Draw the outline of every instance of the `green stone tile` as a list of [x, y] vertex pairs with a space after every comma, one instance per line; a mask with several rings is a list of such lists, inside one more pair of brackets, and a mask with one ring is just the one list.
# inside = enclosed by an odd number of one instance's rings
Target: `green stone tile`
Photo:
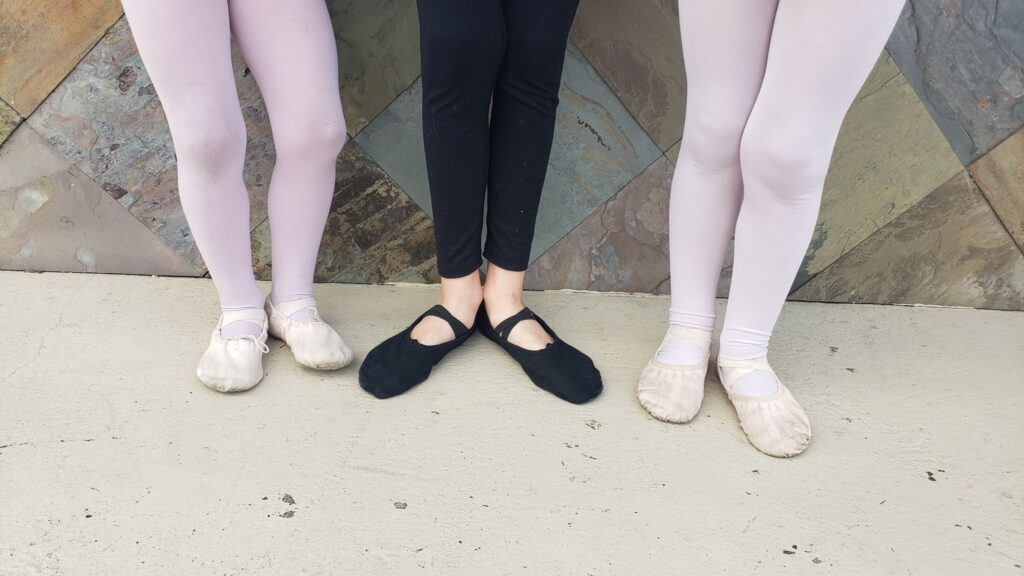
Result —
[[841, 256], [961, 170], [959, 161], [910, 86], [887, 54], [884, 53], [847, 115], [835, 149], [825, 186], [821, 210], [813, 239], [795, 284], [799, 286], [837, 260]]
[[572, 31], [571, 38], [613, 91], [652, 138], [665, 151], [678, 141], [682, 130], [685, 105], [685, 80], [676, 2], [672, 0], [655, 0], [639, 2], [624, 2], [617, 0], [588, 0], [581, 3]]
[[82, 0], [71, 2], [63, 0], [3, 0], [0, 4], [0, 97], [26, 118], [74, 67], [88, 50], [121, 15], [121, 3], [117, 0]]
[[1014, 238], [1019, 247], [1024, 251], [1024, 129], [1017, 132], [969, 167], [969, 171], [1004, 225]]
[[[428, 217], [356, 143], [350, 141], [338, 159], [335, 192], [317, 262], [316, 279], [322, 282], [376, 283], [394, 281], [438, 282], [432, 224]], [[253, 231], [254, 267], [259, 277], [269, 280], [272, 265], [269, 221], [265, 221]]]
[[415, 0], [328, 0], [328, 6], [334, 26], [339, 55], [340, 83], [348, 130], [351, 135], [357, 134], [414, 81], [419, 76], [419, 31]]
[[0, 99], [0, 145], [2, 145], [20, 124], [22, 120], [21, 116], [11, 107], [4, 101]]
[[[570, 45], [566, 58], [554, 141], [532, 248], [532, 258], [539, 256], [660, 156], [661, 152], [576, 49]], [[427, 213], [431, 213], [421, 132], [420, 86], [418, 81], [356, 137], [357, 141], [384, 169]]]
[[794, 293], [791, 298], [798, 300], [888, 304], [892, 303], [946, 305], [1012, 310], [1024, 310], [1024, 257], [967, 174], [961, 172], [849, 252]]

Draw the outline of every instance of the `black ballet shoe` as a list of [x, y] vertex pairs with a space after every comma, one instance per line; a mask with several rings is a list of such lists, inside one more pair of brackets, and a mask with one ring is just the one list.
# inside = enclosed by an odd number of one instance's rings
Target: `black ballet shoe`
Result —
[[[445, 308], [439, 304], [429, 309], [406, 329], [382, 342], [368, 353], [359, 369], [359, 382], [362, 388], [379, 399], [384, 399], [399, 395], [427, 379], [433, 367], [437, 364], [450, 352], [465, 343], [477, 327], [468, 328]], [[446, 321], [455, 334], [454, 340], [431, 346], [423, 345], [411, 337], [411, 333], [417, 324], [428, 316], [434, 316]]]
[[[482, 334], [499, 345], [520, 364], [524, 371], [536, 385], [562, 399], [575, 404], [582, 404], [598, 396], [603, 389], [600, 373], [587, 355], [561, 340], [545, 322], [527, 307], [493, 327], [482, 305], [476, 318], [476, 325]], [[536, 320], [554, 341], [542, 350], [529, 350], [509, 342], [508, 337], [515, 325], [524, 320]]]

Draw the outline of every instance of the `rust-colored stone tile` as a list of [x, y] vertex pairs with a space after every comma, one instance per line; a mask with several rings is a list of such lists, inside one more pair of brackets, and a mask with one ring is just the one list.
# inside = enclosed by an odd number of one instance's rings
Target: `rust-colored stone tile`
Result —
[[28, 117], [35, 109], [74, 67], [90, 48], [121, 15], [121, 3], [117, 0], [4, 0], [0, 5], [0, 97], [12, 106], [23, 117]]
[[0, 268], [20, 270], [74, 272], [96, 272], [195, 276], [199, 273], [75, 167], [71, 166], [66, 170], [47, 175], [26, 184], [0, 191]]
[[[317, 263], [316, 280], [330, 282], [379, 283], [389, 281], [438, 282], [432, 224], [428, 217], [374, 161], [354, 142], [349, 142], [337, 161], [337, 184]], [[253, 231], [254, 263], [258, 277], [270, 279], [271, 259], [269, 222], [264, 222]]]
[[0, 145], [2, 145], [20, 124], [22, 120], [21, 116], [11, 107], [4, 101], [0, 99]]
[[1008, 310], [1024, 310], [1024, 257], [966, 173], [961, 172], [848, 253], [795, 292], [791, 298], [798, 300], [887, 304], [891, 303], [949, 305]]
[[969, 171], [1003, 223], [1013, 236], [1018, 246], [1024, 251], [1024, 129], [1017, 132], [969, 167]]
[[580, 5], [571, 36], [572, 40], [663, 152], [678, 141], [682, 130], [685, 105], [685, 80], [676, 0], [654, 0], [639, 2], [624, 2], [617, 0], [587, 0]]

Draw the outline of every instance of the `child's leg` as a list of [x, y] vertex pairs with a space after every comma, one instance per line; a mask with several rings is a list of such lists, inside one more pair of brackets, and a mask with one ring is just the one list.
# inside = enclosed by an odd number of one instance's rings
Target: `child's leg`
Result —
[[[741, 149], [744, 196], [736, 227], [734, 267], [727, 314], [721, 340], [721, 357], [732, 359], [751, 359], [765, 356], [771, 333], [813, 233], [831, 153], [846, 112], [878, 58], [902, 8], [902, 2], [893, 0], [865, 0], [857, 3], [838, 0], [781, 0], [775, 21], [763, 85], [745, 129]], [[735, 382], [742, 394], [771, 394], [777, 387], [773, 376], [757, 370]]]
[[[262, 309], [262, 295], [254, 280], [251, 261], [248, 195], [242, 178], [246, 137], [232, 70], [228, 5], [224, 0], [177, 0], [173, 2], [155, 2], [148, 0], [123, 0], [124, 8], [141, 55], [161, 101], [171, 130], [178, 162], [179, 197], [192, 233], [218, 291], [222, 309], [238, 311]], [[259, 333], [262, 327], [241, 320], [225, 326], [222, 332], [225, 337]]]
[[[339, 94], [337, 50], [330, 17], [323, 0], [229, 0], [231, 27], [243, 55], [259, 86], [268, 111], [273, 132], [277, 158], [270, 186], [268, 205], [272, 252], [272, 298], [275, 305], [312, 297], [315, 264], [334, 191], [336, 158], [346, 140], [346, 127]], [[293, 312], [293, 318], [304, 311]]]

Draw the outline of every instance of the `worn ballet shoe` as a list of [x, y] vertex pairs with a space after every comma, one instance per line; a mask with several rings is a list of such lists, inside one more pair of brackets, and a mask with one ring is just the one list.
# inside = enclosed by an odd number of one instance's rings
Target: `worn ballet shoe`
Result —
[[[197, 378], [208, 387], [218, 392], [238, 392], [250, 389], [259, 383], [264, 373], [262, 362], [263, 355], [270, 351], [266, 345], [267, 333], [267, 319], [264, 311], [248, 309], [239, 311], [225, 311], [212, 334], [209, 345], [199, 362], [196, 372]], [[240, 321], [250, 322], [261, 327], [259, 336], [250, 335], [229, 339], [222, 338], [221, 329], [225, 325]]]
[[[302, 366], [318, 370], [336, 370], [350, 364], [353, 358], [353, 353], [336, 331], [320, 317], [314, 298], [310, 297], [281, 303], [275, 306], [269, 295], [265, 302], [265, 309], [269, 322], [269, 334], [285, 342], [291, 350], [295, 361]], [[291, 316], [303, 310], [312, 312], [311, 320], [296, 320]]]
[[[637, 388], [637, 397], [643, 408], [656, 419], [672, 423], [685, 423], [691, 421], [699, 411], [704, 393], [704, 384], [710, 359], [710, 332], [673, 324], [670, 324], [658, 350], [641, 372]], [[660, 356], [666, 347], [679, 340], [686, 341], [703, 351], [703, 361], [687, 364], [671, 364], [661, 361]]]
[[[812, 434], [809, 420], [805, 412], [788, 389], [777, 377], [765, 357], [749, 360], [736, 360], [719, 357], [717, 364], [718, 377], [735, 409], [741, 426], [751, 444], [760, 451], [774, 457], [791, 457], [802, 453], [809, 444]], [[756, 370], [762, 370], [771, 374], [778, 384], [778, 389], [772, 394], [765, 396], [752, 396], [731, 393], [732, 384], [745, 375]]]

